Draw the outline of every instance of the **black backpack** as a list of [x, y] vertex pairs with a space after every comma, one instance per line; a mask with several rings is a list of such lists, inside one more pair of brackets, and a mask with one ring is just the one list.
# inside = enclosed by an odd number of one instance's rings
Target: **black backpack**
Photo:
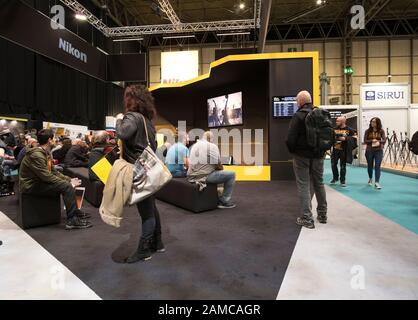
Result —
[[418, 131], [416, 132], [415, 132], [409, 144], [409, 148], [414, 154], [418, 155]]
[[322, 108], [315, 108], [308, 113], [305, 119], [306, 132], [307, 144], [311, 147], [316, 151], [322, 153], [332, 148], [334, 137], [334, 130], [329, 111]]

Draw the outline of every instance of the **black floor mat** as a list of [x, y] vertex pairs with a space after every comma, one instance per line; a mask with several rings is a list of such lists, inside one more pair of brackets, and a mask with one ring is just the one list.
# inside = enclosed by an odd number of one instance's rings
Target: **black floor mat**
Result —
[[[237, 183], [233, 199], [238, 205], [236, 209], [219, 210], [198, 214], [194, 214], [161, 202], [156, 203], [161, 213], [163, 228], [163, 239], [167, 249], [166, 253], [154, 255], [152, 260], [131, 265], [126, 265], [120, 262], [136, 248], [140, 230], [138, 214], [134, 208], [126, 209], [124, 222], [119, 230], [102, 223], [97, 210], [85, 202], [84, 210], [92, 215], [93, 228], [79, 231], [64, 231], [64, 224], [28, 230], [28, 234], [65, 265], [103, 299], [275, 299], [284, 276], [301, 228], [295, 225], [299, 204], [294, 182]], [[0, 210], [15, 221], [18, 207], [17, 197], [0, 198]]]

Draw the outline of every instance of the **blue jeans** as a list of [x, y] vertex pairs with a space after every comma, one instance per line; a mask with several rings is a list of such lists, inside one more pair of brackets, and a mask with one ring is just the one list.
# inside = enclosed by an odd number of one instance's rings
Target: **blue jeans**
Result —
[[171, 172], [173, 177], [176, 178], [181, 178], [186, 177], [187, 173], [184, 169], [184, 171], [177, 170], [173, 172]]
[[378, 182], [380, 181], [381, 171], [381, 165], [383, 158], [383, 150], [371, 151], [367, 150], [369, 151], [366, 151], [365, 156], [367, 160], [368, 170], [369, 179], [373, 179], [373, 168], [375, 171], [375, 181]]
[[225, 203], [229, 203], [232, 197], [233, 188], [235, 183], [235, 172], [222, 170], [223, 171], [215, 171], [208, 175], [207, 180], [208, 183], [215, 184], [222, 184], [224, 185], [224, 189], [223, 194], [220, 198], [220, 202]]

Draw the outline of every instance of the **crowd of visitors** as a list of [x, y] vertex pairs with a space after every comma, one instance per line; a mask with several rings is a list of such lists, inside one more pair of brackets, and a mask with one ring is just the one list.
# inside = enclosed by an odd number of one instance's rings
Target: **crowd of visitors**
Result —
[[[126, 89], [124, 97], [125, 113], [117, 119], [116, 133], [101, 131], [95, 132], [93, 136], [73, 139], [66, 136], [57, 137], [51, 129], [25, 131], [17, 137], [7, 130], [0, 133], [0, 167], [2, 175], [1, 194], [13, 193], [15, 180], [4, 178], [19, 174], [19, 192], [37, 195], [61, 195], [64, 201], [67, 215], [66, 230], [91, 228], [90, 216], [82, 211], [77, 205], [75, 190], [81, 184], [80, 180], [71, 178], [63, 174], [66, 168], [88, 168], [90, 181], [101, 181], [92, 168], [105, 157], [112, 165], [118, 158], [129, 164], [135, 164], [144, 150], [149, 147], [153, 150], [171, 173], [174, 178], [182, 178], [197, 185], [202, 191], [208, 183], [224, 187], [219, 195], [218, 208], [223, 209], [235, 208], [236, 204], [232, 200], [235, 181], [235, 172], [224, 170], [219, 151], [212, 132], [205, 132], [203, 136], [191, 145], [187, 132], [177, 132], [176, 142], [172, 145], [166, 142], [157, 149], [156, 130], [152, 121], [156, 114], [153, 96], [144, 86], [131, 86]], [[296, 220], [297, 224], [311, 229], [315, 228], [311, 201], [314, 194], [317, 200], [318, 223], [327, 223], [327, 202], [323, 179], [325, 154], [330, 151], [333, 177], [331, 184], [335, 184], [339, 179], [341, 186], [346, 187], [346, 163], [352, 163], [353, 150], [357, 148], [357, 136], [355, 131], [347, 126], [345, 117], [339, 117], [334, 128], [325, 114], [313, 106], [311, 95], [306, 91], [301, 91], [297, 96], [298, 109], [290, 123], [287, 141], [288, 148], [293, 157], [294, 171], [301, 204], [301, 216]], [[151, 259], [152, 253], [165, 251], [161, 233], [161, 218], [153, 195], [136, 204], [142, 223], [142, 231], [137, 250], [125, 260], [128, 263]], [[366, 156], [368, 164], [369, 185], [372, 185], [373, 171], [375, 172], [375, 187], [380, 190], [380, 166], [383, 155], [383, 148], [386, 139], [380, 119], [373, 118], [362, 142], [366, 145]], [[316, 132], [317, 136], [312, 140], [312, 132]], [[320, 128], [314, 128], [315, 124], [321, 123]]]

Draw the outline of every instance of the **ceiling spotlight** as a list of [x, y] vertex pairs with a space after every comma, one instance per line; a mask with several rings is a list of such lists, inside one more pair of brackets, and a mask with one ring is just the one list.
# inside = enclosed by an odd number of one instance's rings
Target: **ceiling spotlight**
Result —
[[[242, 11], [245, 7], [245, 3], [240, 3], [239, 6], [239, 7]], [[318, 1], [319, 1], [320, 0], [318, 0]]]
[[6, 120], [5, 119], [1, 119], [0, 122], [1, 126], [2, 125], [6, 124]]
[[326, 4], [326, 0], [317, 0], [316, 3], [318, 5], [322, 5]]
[[81, 13], [77, 13], [75, 16], [76, 19], [81, 21], [85, 21], [87, 20], [87, 16], [86, 15]]

